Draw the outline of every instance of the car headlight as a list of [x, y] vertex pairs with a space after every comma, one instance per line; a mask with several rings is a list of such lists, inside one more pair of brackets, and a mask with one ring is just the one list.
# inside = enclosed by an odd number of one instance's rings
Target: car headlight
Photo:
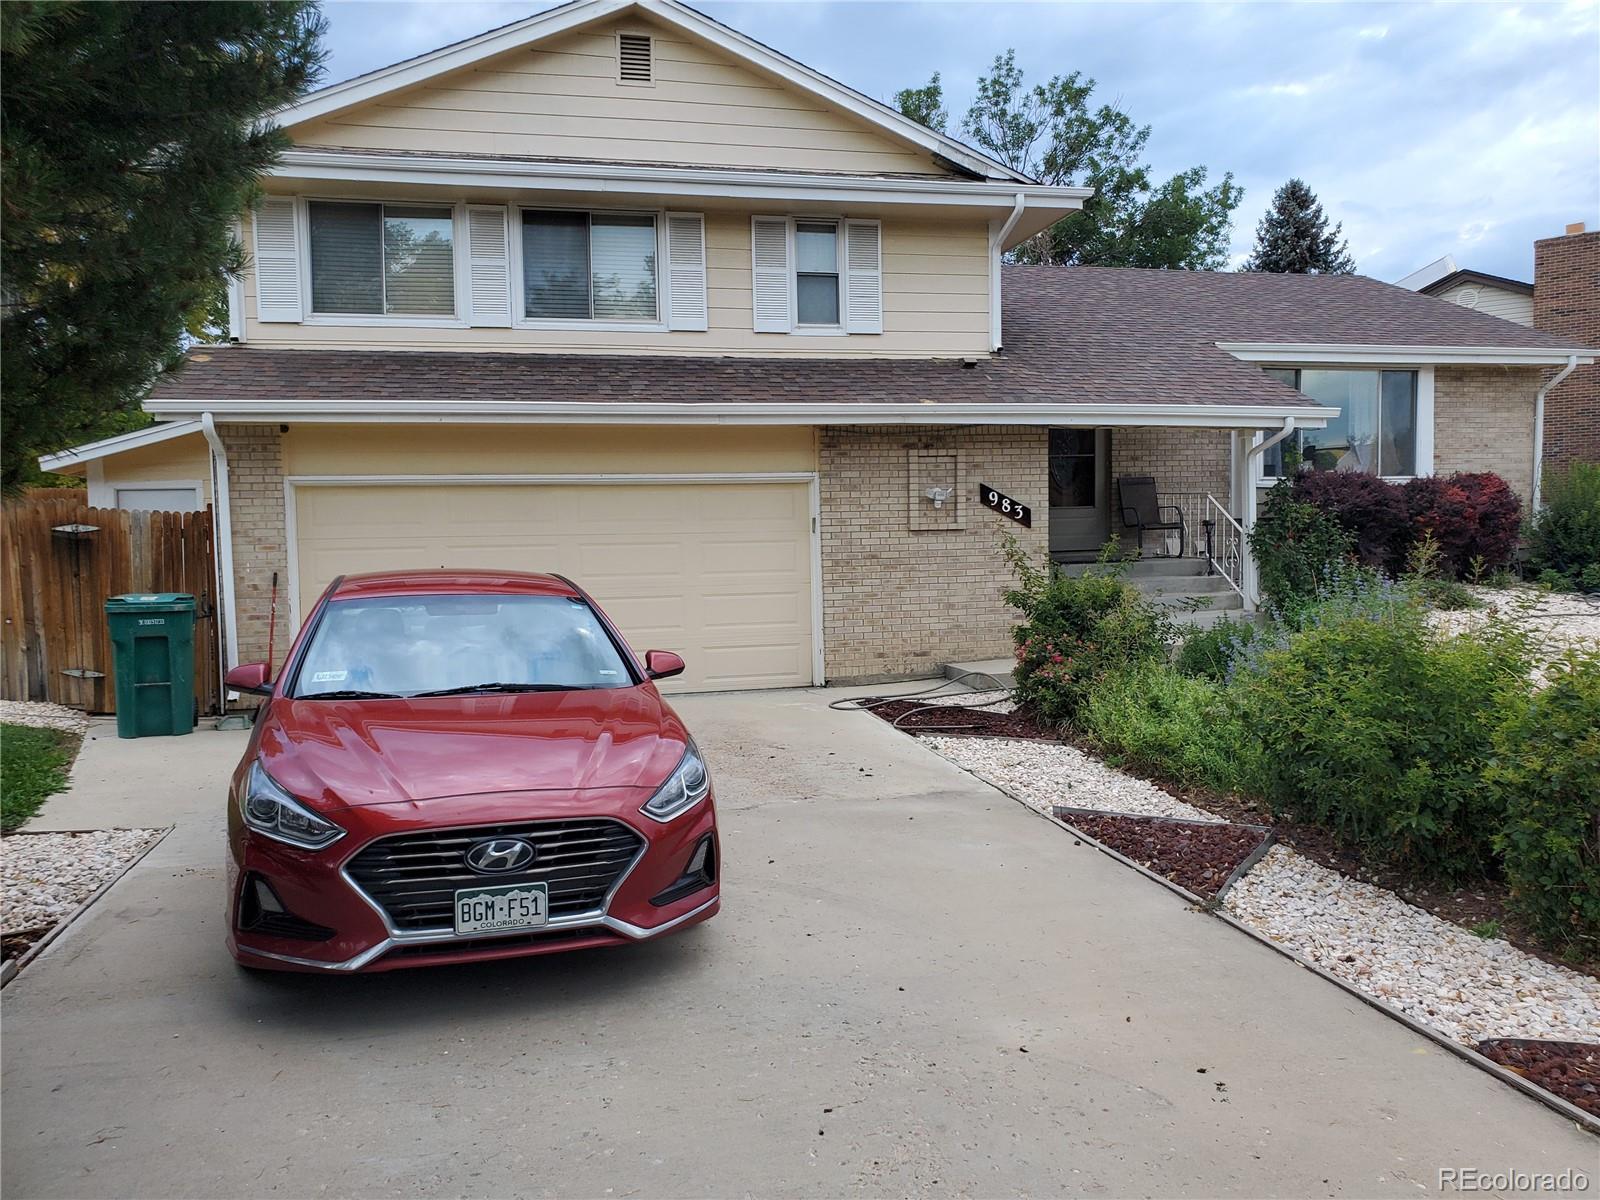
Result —
[[709, 775], [705, 764], [691, 739], [680, 763], [641, 810], [645, 815], [662, 822], [668, 821], [689, 810], [706, 797], [710, 789]]
[[300, 848], [315, 850], [324, 848], [344, 836], [345, 830], [310, 811], [292, 797], [256, 762], [250, 767], [241, 801], [241, 814], [247, 826], [264, 835]]

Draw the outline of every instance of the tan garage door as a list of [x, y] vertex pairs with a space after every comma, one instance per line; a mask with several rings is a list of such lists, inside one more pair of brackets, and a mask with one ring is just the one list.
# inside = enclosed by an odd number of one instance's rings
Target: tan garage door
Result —
[[809, 487], [805, 482], [688, 483], [295, 485], [299, 613], [305, 614], [335, 575], [402, 568], [463, 567], [555, 572], [568, 576], [593, 594], [636, 650], [667, 649], [683, 653], [689, 669], [670, 685], [677, 691], [802, 686], [812, 684], [811, 560]]

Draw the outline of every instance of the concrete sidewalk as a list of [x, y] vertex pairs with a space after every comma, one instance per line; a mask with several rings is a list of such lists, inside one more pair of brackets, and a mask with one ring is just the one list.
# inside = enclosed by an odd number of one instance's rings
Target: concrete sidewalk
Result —
[[244, 735], [88, 743], [71, 791], [46, 808], [46, 822], [74, 828], [87, 812], [178, 829], [5, 992], [3, 1188], [8, 1196], [982, 1195], [1409, 1196], [1435, 1191], [1440, 1167], [1595, 1172], [1598, 1142], [1522, 1096], [1115, 863], [867, 715], [828, 710], [838, 693], [801, 691], [677, 699], [714, 769], [724, 834], [725, 911], [711, 924], [656, 944], [504, 963], [367, 977], [244, 976], [222, 949], [223, 787]]

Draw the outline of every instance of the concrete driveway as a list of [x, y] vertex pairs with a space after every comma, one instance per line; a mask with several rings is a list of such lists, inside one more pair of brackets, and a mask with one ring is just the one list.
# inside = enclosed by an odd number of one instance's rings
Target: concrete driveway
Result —
[[70, 794], [52, 802], [45, 824], [177, 824], [177, 830], [5, 992], [3, 1188], [8, 1197], [907, 1195], [1415, 1195], [1436, 1190], [1439, 1167], [1595, 1171], [1595, 1139], [1073, 839], [870, 717], [827, 710], [832, 693], [793, 692], [681, 699], [718, 780], [725, 848], [725, 909], [709, 925], [657, 944], [516, 962], [353, 978], [243, 976], [222, 950], [222, 787], [243, 735], [89, 743]]

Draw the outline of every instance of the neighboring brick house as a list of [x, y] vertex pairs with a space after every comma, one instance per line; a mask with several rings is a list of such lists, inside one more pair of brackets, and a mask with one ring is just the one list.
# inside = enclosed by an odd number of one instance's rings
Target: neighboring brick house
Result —
[[[1060, 557], [1091, 555], [1123, 527], [1119, 479], [1148, 474], [1188, 518], [1188, 534], [1146, 548], [1195, 555], [1203, 522], [1247, 527], [1287, 437], [1317, 466], [1401, 476], [1457, 469], [1500, 470], [1525, 494], [1533, 487], [1533, 414], [1543, 372], [1586, 345], [1363, 278], [1001, 266], [1008, 249], [1082, 207], [1088, 189], [1045, 186], [672, 0], [581, 0], [318, 92], [277, 115], [293, 144], [262, 180], [264, 199], [240, 224], [253, 265], [229, 287], [232, 346], [197, 350], [145, 400], [162, 425], [46, 458], [50, 470], [82, 470], [96, 503], [149, 506], [152, 496], [215, 504], [226, 661], [265, 657], [275, 575], [282, 648], [333, 577], [366, 570], [450, 565], [565, 571], [590, 587], [635, 644], [683, 651], [686, 690], [774, 687], [933, 674], [945, 660], [999, 656], [1009, 649], [1002, 538]], [[1220, 563], [1247, 600], [1254, 592], [1247, 559]]]
[[[1565, 235], [1535, 242], [1534, 327], [1577, 346], [1600, 346], [1600, 231], [1586, 232], [1582, 224], [1569, 226]], [[1545, 466], [1560, 467], [1577, 461], [1600, 462], [1600, 364], [1582, 364], [1548, 393], [1545, 404], [1544, 431]]]

